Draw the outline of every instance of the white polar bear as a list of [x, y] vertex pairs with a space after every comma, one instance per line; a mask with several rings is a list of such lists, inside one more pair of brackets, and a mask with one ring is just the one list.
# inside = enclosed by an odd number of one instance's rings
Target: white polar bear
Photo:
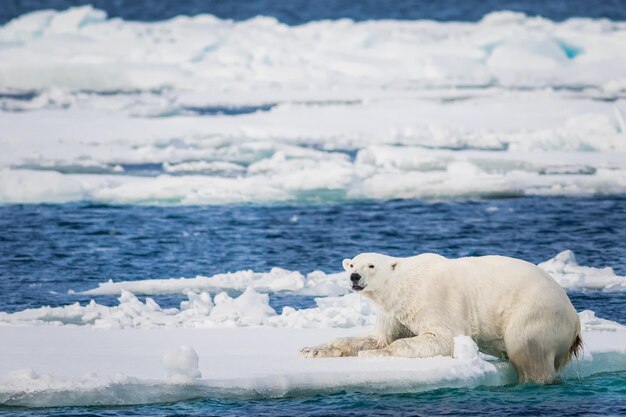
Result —
[[557, 371], [582, 349], [579, 318], [566, 293], [549, 275], [531, 263], [503, 256], [470, 257], [450, 259], [434, 254], [424, 254], [407, 258], [397, 258], [374, 253], [365, 253], [343, 261], [343, 267], [349, 273], [353, 290], [360, 292], [376, 304], [379, 312], [378, 323], [373, 332], [360, 337], [338, 339], [319, 346], [303, 348], [300, 353], [305, 357], [376, 356], [426, 357], [441, 355], [449, 356], [453, 355], [454, 337], [460, 335], [470, 336], [484, 353], [509, 360], [517, 369], [520, 382], [552, 383], [557, 379]]

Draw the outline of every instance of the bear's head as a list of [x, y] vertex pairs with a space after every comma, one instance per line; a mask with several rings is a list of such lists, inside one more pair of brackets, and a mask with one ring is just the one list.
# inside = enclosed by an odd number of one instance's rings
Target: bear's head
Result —
[[344, 259], [342, 264], [344, 269], [348, 272], [352, 290], [359, 292], [370, 293], [386, 287], [390, 278], [398, 263], [398, 258], [375, 253], [362, 253], [351, 259]]

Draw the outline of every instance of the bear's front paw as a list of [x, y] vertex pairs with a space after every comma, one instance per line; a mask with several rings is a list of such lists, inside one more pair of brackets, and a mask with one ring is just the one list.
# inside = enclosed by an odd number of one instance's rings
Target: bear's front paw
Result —
[[345, 355], [342, 350], [338, 348], [334, 347], [306, 347], [300, 350], [300, 355], [306, 358], [311, 358], [334, 357], [340, 357]]
[[320, 350], [314, 347], [304, 347], [299, 352], [302, 357], [309, 358], [315, 358], [320, 356]]
[[368, 358], [385, 357], [390, 356], [390, 354], [388, 351], [381, 349], [375, 349], [371, 350], [365, 350], [358, 352], [358, 357]]

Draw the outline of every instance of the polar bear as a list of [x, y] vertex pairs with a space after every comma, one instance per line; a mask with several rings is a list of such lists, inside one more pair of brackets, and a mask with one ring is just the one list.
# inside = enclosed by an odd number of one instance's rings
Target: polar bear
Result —
[[508, 358], [518, 371], [520, 382], [552, 383], [557, 380], [557, 371], [582, 349], [579, 318], [566, 293], [549, 275], [531, 263], [505, 256], [486, 256], [451, 259], [435, 254], [424, 254], [407, 258], [399, 258], [373, 253], [363, 253], [352, 259], [344, 259], [343, 266], [349, 275], [353, 290], [372, 300], [378, 307], [378, 322], [374, 331], [360, 337], [338, 339], [322, 345], [303, 348], [300, 352], [305, 358], [350, 356], [371, 357], [387, 356], [414, 357], [449, 356], [453, 355], [454, 337], [460, 335], [471, 336], [482, 352], [501, 358]]

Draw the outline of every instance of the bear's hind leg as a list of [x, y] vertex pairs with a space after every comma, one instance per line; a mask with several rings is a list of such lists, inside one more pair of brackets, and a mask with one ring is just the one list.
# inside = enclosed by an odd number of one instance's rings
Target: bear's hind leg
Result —
[[518, 372], [520, 384], [528, 382], [543, 384], [550, 384], [558, 381], [558, 375], [555, 368], [555, 348], [550, 337], [547, 337], [541, 329], [530, 329], [526, 328], [524, 332], [518, 334], [518, 329], [514, 328], [509, 328], [505, 334], [505, 340], [507, 356]]

